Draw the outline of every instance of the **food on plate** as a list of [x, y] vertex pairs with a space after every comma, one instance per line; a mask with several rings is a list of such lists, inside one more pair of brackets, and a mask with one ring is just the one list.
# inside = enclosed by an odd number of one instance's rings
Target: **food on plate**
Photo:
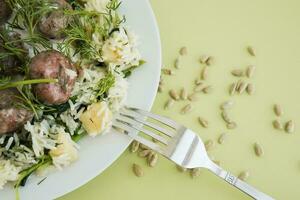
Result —
[[[11, 18], [3, 22], [0, 31], [0, 148], [0, 190], [8, 182], [14, 182], [16, 188], [25, 185], [28, 177], [36, 171], [48, 166], [54, 166], [57, 170], [62, 170], [80, 158], [78, 153], [79, 147], [78, 141], [85, 136], [100, 137], [107, 132], [111, 127], [114, 114], [122, 107], [127, 95], [127, 77], [131, 75], [132, 71], [144, 63], [139, 52], [135, 34], [124, 25], [125, 18], [117, 13], [121, 3], [117, 0], [91, 0], [87, 1], [61, 0], [8, 0], [4, 2], [10, 6], [12, 13]], [[1, 12], [6, 5], [1, 0]]]

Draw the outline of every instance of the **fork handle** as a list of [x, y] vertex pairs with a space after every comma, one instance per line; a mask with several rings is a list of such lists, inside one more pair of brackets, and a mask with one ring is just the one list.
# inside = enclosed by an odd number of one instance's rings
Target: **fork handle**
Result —
[[224, 170], [214, 163], [212, 161], [209, 168], [210, 172], [211, 171], [215, 174], [240, 190], [254, 199], [259, 200], [275, 200], [272, 197], [258, 190], [252, 186], [243, 181], [239, 179], [235, 176], [229, 172]]

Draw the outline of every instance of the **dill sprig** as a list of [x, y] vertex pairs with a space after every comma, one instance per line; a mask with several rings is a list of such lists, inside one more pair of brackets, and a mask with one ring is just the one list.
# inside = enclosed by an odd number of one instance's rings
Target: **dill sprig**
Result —
[[[4, 80], [4, 84], [0, 79], [0, 90], [3, 90], [9, 88], [14, 88], [19, 86], [28, 85], [43, 83], [55, 83], [59, 81], [56, 79], [33, 79], [31, 80], [24, 80], [20, 81], [6, 82]], [[6, 78], [9, 79], [9, 77]]]
[[115, 77], [114, 76], [110, 71], [104, 78], [100, 79], [100, 80], [97, 85], [98, 90], [97, 94], [97, 98], [102, 98], [104, 94], [106, 94], [110, 88], [114, 85], [115, 81]]

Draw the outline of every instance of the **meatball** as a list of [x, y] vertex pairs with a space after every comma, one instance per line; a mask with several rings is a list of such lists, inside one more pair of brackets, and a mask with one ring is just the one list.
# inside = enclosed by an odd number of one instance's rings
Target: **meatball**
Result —
[[[21, 68], [23, 63], [23, 60], [28, 56], [28, 52], [25, 48], [23, 44], [20, 40], [20, 35], [17, 33], [13, 33], [9, 35], [5, 34], [4, 33], [3, 29], [0, 29], [0, 35], [5, 37], [6, 40], [0, 39], [0, 53], [12, 53], [12, 54], [2, 58], [0, 58], [0, 74], [9, 75], [14, 75], [21, 72]], [[3, 45], [6, 41], [14, 41], [17, 41], [10, 44], [12, 45], [12, 46], [19, 50], [19, 54], [17, 55], [16, 56], [15, 52], [11, 52], [7, 49], [4, 48]]]
[[63, 10], [71, 10], [72, 8], [70, 4], [69, 4], [64, 0], [55, 0], [51, 1], [56, 5], [57, 5], [58, 9], [51, 12], [44, 16], [39, 23], [39, 29], [42, 34], [51, 39], [62, 39], [65, 35], [64, 36], [63, 31], [68, 25], [70, 20], [70, 16], [65, 15]]
[[8, 89], [4, 90], [0, 90], [0, 135], [13, 132], [16, 131], [22, 127], [26, 122], [31, 120], [33, 117], [33, 113], [25, 108], [17, 107], [16, 104], [21, 102], [20, 101], [19, 97], [18, 99], [19, 92], [15, 89]]
[[65, 56], [61, 53], [57, 51], [53, 50], [44, 51], [32, 58], [29, 69], [30, 76], [34, 79], [47, 78], [56, 79], [59, 81], [56, 83], [44, 83], [33, 85], [34, 92], [39, 100], [48, 105], [59, 105], [67, 102], [70, 96], [74, 86], [77, 76], [77, 72], [75, 67], [71, 61]]
[[10, 17], [12, 13], [12, 10], [10, 6], [7, 2], [6, 0], [0, 0], [0, 25], [2, 25], [7, 22]]

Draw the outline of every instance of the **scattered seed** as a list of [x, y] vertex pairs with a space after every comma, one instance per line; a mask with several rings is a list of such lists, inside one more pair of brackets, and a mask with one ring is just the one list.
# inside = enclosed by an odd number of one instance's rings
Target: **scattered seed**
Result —
[[206, 61], [206, 63], [209, 67], [210, 66], [212, 65], [214, 61], [214, 57], [211, 56], [210, 55]]
[[199, 123], [203, 126], [201, 127], [207, 128], [208, 126], [208, 121], [205, 119], [201, 117], [198, 117], [198, 119]]
[[248, 85], [249, 84], [244, 81], [241, 81], [238, 87], [238, 93], [241, 94], [245, 91]]
[[253, 47], [249, 46], [247, 48], [248, 53], [252, 56], [256, 56], [255, 49], [254, 51]]
[[216, 165], [220, 166], [221, 162], [217, 160], [212, 160]]
[[188, 170], [186, 168], [179, 166], [181, 165], [176, 165], [176, 167], [178, 170], [178, 171], [182, 172], [186, 172]]
[[187, 47], [183, 46], [185, 47], [182, 47], [179, 51], [180, 55], [183, 55], [181, 56], [186, 55], [187, 55]]
[[235, 93], [237, 88], [237, 82], [235, 82], [231, 84], [229, 89], [229, 93], [232, 97]]
[[199, 84], [201, 85], [197, 85], [194, 89], [194, 92], [201, 92], [202, 91], [204, 87], [203, 84]]
[[164, 109], [166, 110], [171, 108], [174, 104], [174, 100], [173, 99], [169, 99], [165, 104]]
[[251, 65], [247, 67], [246, 71], [246, 75], [248, 78], [252, 78], [255, 71], [255, 66]]
[[140, 143], [135, 140], [134, 140], [131, 145], [130, 151], [133, 153], [137, 152], [137, 151], [139, 148]]
[[159, 85], [164, 85], [164, 80], [161, 76], [160, 78]]
[[200, 168], [194, 168], [190, 170], [190, 174], [192, 178], [195, 178], [199, 176], [201, 171], [200, 172]]
[[180, 68], [180, 61], [179, 57], [177, 57], [174, 62], [174, 66], [177, 70], [178, 69]]
[[233, 76], [240, 77], [244, 76], [244, 74], [243, 70], [239, 69], [234, 69], [236, 70], [232, 70], [231, 73]]
[[198, 85], [196, 86], [201, 85], [203, 84], [203, 83], [200, 78], [197, 78], [195, 81], [195, 85]]
[[255, 91], [255, 87], [254, 84], [250, 83], [248, 83], [246, 90], [249, 95], [253, 95]]
[[229, 129], [235, 129], [237, 126], [236, 122], [232, 122], [227, 124], [226, 123], [226, 127]]
[[199, 60], [201, 64], [206, 64], [207, 60], [208, 60], [209, 56], [205, 55], [200, 56], [200, 59]]
[[278, 122], [280, 121], [276, 119], [276, 120], [273, 121], [273, 126], [275, 129], [282, 130], [283, 128], [283, 127], [282, 123]]
[[208, 76], [208, 67], [206, 66], [204, 66], [201, 73], [201, 79], [203, 80], [207, 80]]
[[285, 125], [285, 131], [288, 133], [293, 133], [295, 129], [295, 124], [293, 120], [288, 121]]
[[147, 149], [140, 151], [138, 153], [139, 158], [140, 157], [146, 157], [150, 154], [148, 153], [151, 153], [151, 150]]
[[219, 137], [218, 139], [218, 143], [221, 144], [223, 144], [227, 137], [227, 134], [226, 133], [222, 133]]
[[140, 165], [137, 164], [133, 164], [132, 168], [134, 173], [137, 177], [142, 177], [144, 174], [144, 172]]
[[238, 176], [239, 179], [245, 181], [249, 178], [250, 174], [249, 171], [245, 171], [241, 172]]
[[169, 92], [170, 97], [174, 99], [175, 100], [179, 100], [179, 96], [175, 90], [173, 89], [172, 88]]
[[275, 104], [274, 107], [274, 113], [277, 114], [275, 115], [279, 117], [283, 115], [283, 110], [281, 106], [277, 104]]
[[161, 93], [163, 92], [163, 88], [160, 84], [158, 87], [158, 92]]
[[181, 100], [186, 100], [187, 98], [187, 92], [185, 88], [182, 88], [181, 93], [180, 91], [180, 96]]
[[157, 164], [158, 160], [158, 154], [155, 153], [151, 154], [148, 158], [148, 165], [151, 167], [153, 167]]
[[213, 140], [209, 140], [205, 142], [205, 147], [207, 152], [208, 151], [212, 150], [215, 145], [215, 144]]
[[221, 115], [223, 119], [226, 123], [230, 123], [234, 121], [229, 117], [227, 110], [223, 110], [221, 113]]
[[163, 74], [168, 75], [174, 75], [175, 74], [173, 70], [169, 69], [162, 69]]
[[193, 93], [189, 95], [188, 98], [190, 101], [197, 101], [198, 100], [197, 93]]
[[186, 114], [191, 111], [192, 107], [191, 104], [188, 104], [182, 108], [181, 113], [182, 114]]
[[226, 101], [225, 102], [221, 104], [220, 108], [223, 110], [226, 110], [232, 108], [232, 107], [234, 104], [234, 102], [230, 100]]
[[255, 153], [258, 157], [262, 156], [264, 153], [263, 149], [261, 145], [257, 143], [254, 144], [254, 149]]
[[212, 92], [213, 90], [212, 86], [207, 86], [203, 88], [202, 91], [206, 94], [208, 94]]

